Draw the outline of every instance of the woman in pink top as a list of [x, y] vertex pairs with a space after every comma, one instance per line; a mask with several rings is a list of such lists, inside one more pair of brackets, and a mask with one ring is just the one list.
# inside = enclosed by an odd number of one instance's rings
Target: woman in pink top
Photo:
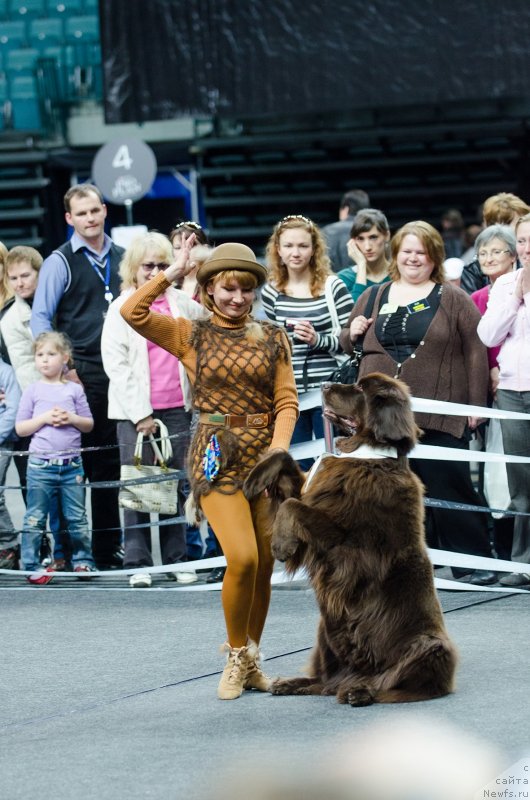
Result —
[[[504, 224], [493, 224], [481, 231], [475, 242], [476, 256], [482, 272], [488, 278], [489, 284], [471, 294], [471, 298], [483, 316], [486, 311], [491, 288], [499, 277], [513, 271], [517, 259], [515, 234], [512, 227]], [[493, 535], [496, 554], [501, 559], [510, 559], [513, 543], [514, 518], [509, 516], [499, 516], [493, 515]], [[508, 507], [493, 500], [487, 489], [495, 488], [500, 497], [508, 495], [507, 474], [504, 463], [488, 464], [484, 472], [484, 490], [490, 506], [503, 508]], [[500, 346], [488, 347], [488, 362], [490, 373], [490, 395], [493, 408], [497, 407], [496, 394], [499, 377], [498, 357]], [[486, 451], [502, 452], [502, 441], [500, 421], [496, 419], [490, 419], [485, 430], [484, 438]]]
[[[516, 248], [522, 268], [508, 273], [497, 278], [491, 290], [487, 309], [478, 326], [479, 337], [489, 347], [499, 346], [498, 362], [499, 372], [496, 396], [499, 408], [506, 410], [530, 414], [530, 213], [519, 219], [515, 226]], [[512, 506], [516, 511], [530, 512], [530, 466], [526, 464], [507, 464], [508, 481]], [[505, 453], [513, 455], [530, 456], [530, 420], [502, 420], [501, 424]], [[530, 564], [530, 517], [515, 517], [512, 555], [512, 560]], [[530, 586], [530, 568], [528, 573], [512, 573], [500, 579], [502, 585], [514, 587]]]
[[[184, 470], [191, 422], [191, 391], [184, 369], [176, 357], [136, 333], [121, 317], [120, 308], [130, 295], [174, 261], [170, 240], [160, 233], [150, 232], [136, 239], [126, 251], [120, 265], [123, 294], [110, 304], [102, 332], [102, 355], [104, 367], [109, 379], [109, 418], [118, 420], [117, 427], [121, 464], [131, 464], [138, 433], [158, 435], [155, 419], [159, 419], [168, 427], [174, 455], [168, 465]], [[151, 550], [151, 532], [149, 527], [134, 527], [149, 522], [149, 514], [124, 510], [124, 568], [148, 567], [153, 565]], [[208, 312], [180, 290], [171, 287], [151, 305], [152, 310], [163, 315], [196, 319], [209, 316]], [[167, 565], [186, 561], [186, 539], [185, 524], [178, 523], [159, 527], [162, 562]], [[196, 574], [184, 565], [167, 575], [181, 583], [190, 583], [197, 580]], [[129, 583], [132, 588], [148, 588], [152, 582], [150, 573], [132, 574]], [[145, 463], [153, 463], [151, 447], [146, 444], [144, 448]], [[179, 506], [182, 514], [185, 498], [179, 490]]]

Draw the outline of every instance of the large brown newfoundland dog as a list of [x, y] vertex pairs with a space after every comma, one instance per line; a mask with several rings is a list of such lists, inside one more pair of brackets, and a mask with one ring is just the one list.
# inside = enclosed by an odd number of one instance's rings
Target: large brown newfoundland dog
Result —
[[310, 578], [321, 612], [317, 641], [306, 676], [274, 680], [271, 687], [272, 694], [303, 694], [336, 695], [338, 702], [358, 706], [379, 703], [419, 701], [444, 696], [453, 690], [457, 655], [449, 638], [434, 587], [433, 573], [424, 542], [422, 484], [409, 468], [406, 456], [415, 444], [418, 433], [405, 384], [376, 372], [366, 376], [356, 386], [332, 384], [324, 388], [325, 413], [351, 435], [338, 441], [339, 456], [324, 456], [310, 473], [300, 497], [301, 475], [296, 464], [286, 452], [274, 451], [252, 470], [244, 488], [249, 498], [266, 489], [278, 505], [272, 536], [272, 551], [291, 573], [304, 566]]

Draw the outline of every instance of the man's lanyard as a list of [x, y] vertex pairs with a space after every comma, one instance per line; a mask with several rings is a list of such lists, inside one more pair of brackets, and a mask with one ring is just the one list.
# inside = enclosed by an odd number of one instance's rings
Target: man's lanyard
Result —
[[[99, 261], [95, 258], [85, 249], [84, 252], [95, 272], [104, 285], [105, 289], [104, 299], [110, 304], [113, 299], [113, 295], [110, 289], [111, 261], [111, 255], [109, 250], [105, 258], [105, 264]], [[102, 271], [105, 266], [105, 275], [102, 274]]]

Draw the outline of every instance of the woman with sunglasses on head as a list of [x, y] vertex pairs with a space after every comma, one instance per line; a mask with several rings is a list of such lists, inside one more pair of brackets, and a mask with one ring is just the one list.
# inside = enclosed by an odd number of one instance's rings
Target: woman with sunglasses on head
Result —
[[[185, 275], [176, 284], [179, 288], [195, 301], [201, 304], [201, 290], [197, 280], [197, 273], [199, 268], [210, 255], [212, 251], [208, 238], [204, 230], [198, 223], [189, 220], [177, 223], [169, 235], [173, 250], [174, 260], [179, 256], [184, 242], [193, 233], [195, 237], [195, 243], [190, 251]], [[199, 527], [188, 524], [187, 529], [187, 537], [188, 555], [191, 560], [203, 558], [208, 559], [224, 555], [222, 549], [210, 526], [206, 526], [206, 530], [202, 532]], [[222, 583], [227, 567], [219, 566], [213, 568], [206, 579], [206, 584]], [[189, 485], [187, 480], [184, 485], [184, 491], [189, 494]], [[192, 421], [192, 433], [195, 429], [195, 416]], [[203, 538], [204, 540], [204, 554], [203, 551]]]
[[[264, 310], [268, 318], [285, 327], [291, 337], [293, 366], [298, 393], [302, 395], [312, 389], [319, 389], [321, 384], [337, 366], [337, 355], [342, 352], [339, 342], [340, 328], [346, 324], [354, 303], [343, 281], [331, 271], [324, 238], [317, 225], [303, 215], [291, 215], [280, 220], [275, 227], [267, 245], [266, 253], [270, 271], [269, 283], [262, 290], [261, 298]], [[302, 411], [294, 431], [291, 444], [324, 437], [321, 406], [319, 401], [318, 407]], [[302, 469], [309, 469], [313, 460], [305, 459], [299, 462]]]
[[199, 223], [190, 220], [177, 223], [173, 230], [170, 232], [169, 237], [173, 250], [173, 259], [175, 260], [179, 255], [184, 243], [192, 233], [195, 237], [195, 243], [193, 248], [190, 252], [188, 266], [189, 272], [182, 278], [178, 287], [194, 300], [200, 303], [200, 287], [197, 281], [196, 277], [198, 269], [201, 263], [207, 258], [211, 251], [209, 240], [204, 230]]
[[[101, 345], [104, 368], [109, 378], [109, 418], [118, 420], [117, 428], [121, 464], [132, 464], [138, 433], [159, 435], [155, 417], [165, 424], [172, 439], [173, 456], [168, 466], [184, 470], [191, 419], [191, 390], [184, 368], [176, 357], [157, 345], [147, 341], [128, 326], [120, 315], [121, 306], [138, 288], [148, 283], [173, 261], [172, 247], [168, 239], [160, 233], [150, 231], [134, 240], [126, 251], [120, 264], [122, 294], [110, 304], [103, 328]], [[153, 567], [150, 527], [134, 527], [149, 522], [150, 514], [124, 509], [124, 568]], [[165, 292], [154, 300], [151, 306], [152, 312], [169, 317], [185, 317], [189, 319], [200, 319], [209, 316], [208, 312], [181, 291], [169, 285]], [[186, 562], [186, 533], [184, 524], [178, 523], [159, 527], [162, 564]], [[167, 573], [168, 577], [182, 583], [197, 581], [197, 575], [183, 564], [176, 572]], [[151, 575], [147, 572], [133, 574], [129, 581], [131, 588], [149, 588], [152, 582]], [[151, 446], [145, 443], [142, 457], [152, 464]], [[183, 515], [185, 496], [179, 486], [179, 511]]]
[[270, 544], [270, 499], [263, 495], [248, 502], [241, 488], [252, 467], [272, 449], [288, 449], [297, 414], [298, 406], [289, 345], [285, 332], [267, 322], [257, 322], [250, 316], [257, 289], [266, 280], [266, 270], [257, 260], [251, 249], [242, 244], [228, 243], [216, 247], [197, 273], [203, 303], [212, 313], [211, 319], [192, 322], [186, 318], [170, 319], [150, 311], [152, 303], [173, 281], [182, 279], [189, 270], [189, 256], [196, 240], [193, 235], [184, 242], [175, 262], [128, 298], [120, 310], [124, 318], [137, 332], [181, 359], [193, 386], [194, 405], [199, 413], [198, 426], [190, 446], [188, 473], [194, 497], [220, 542], [228, 565], [221, 592], [228, 638], [225, 647], [229, 656], [218, 689], [218, 698], [225, 700], [237, 699], [245, 689], [268, 690], [270, 682], [260, 669], [258, 648], [270, 601], [273, 560]]

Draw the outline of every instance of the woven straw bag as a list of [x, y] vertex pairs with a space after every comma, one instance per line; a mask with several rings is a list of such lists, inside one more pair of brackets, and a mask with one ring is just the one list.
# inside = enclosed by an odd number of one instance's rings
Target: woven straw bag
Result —
[[[119, 503], [121, 507], [138, 512], [153, 513], [169, 515], [176, 515], [178, 511], [178, 498], [177, 494], [178, 478], [169, 478], [165, 480], [122, 486], [119, 492]], [[167, 428], [160, 420], [155, 419], [160, 432], [160, 448], [151, 433], [148, 437], [158, 463], [152, 466], [142, 464], [141, 460], [144, 434], [139, 433], [136, 442], [133, 465], [121, 465], [120, 477], [121, 481], [129, 481], [149, 477], [166, 477], [179, 471], [167, 467], [167, 462], [172, 454], [172, 447]]]

